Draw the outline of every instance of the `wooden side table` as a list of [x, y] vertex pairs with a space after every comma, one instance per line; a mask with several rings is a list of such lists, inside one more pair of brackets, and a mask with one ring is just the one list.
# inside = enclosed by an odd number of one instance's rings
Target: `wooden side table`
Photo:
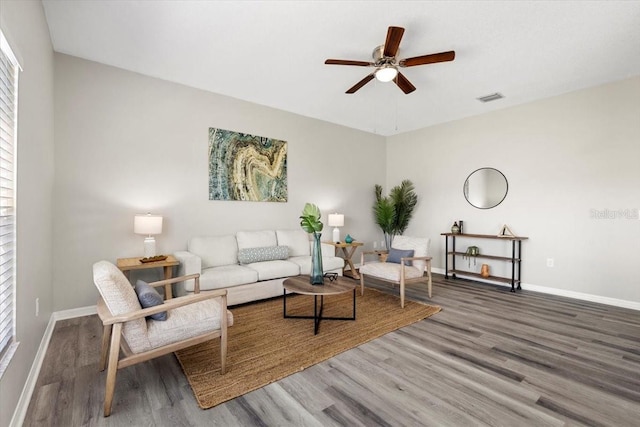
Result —
[[[164, 280], [172, 278], [172, 267], [179, 265], [179, 261], [172, 255], [168, 255], [166, 260], [162, 261], [143, 263], [140, 261], [143, 257], [125, 258], [121, 258], [117, 259], [117, 266], [124, 274], [130, 280], [130, 271], [155, 268], [164, 268]], [[165, 286], [165, 299], [172, 299], [171, 283]]]
[[[344, 256], [344, 260], [345, 264], [343, 268], [343, 276], [347, 276], [356, 279], [360, 279], [360, 276], [353, 263], [352, 258], [357, 248], [364, 245], [364, 243], [358, 242], [347, 243], [345, 242], [337, 242], [327, 241], [322, 243], [324, 243], [332, 245], [337, 248], [341, 248]], [[349, 270], [345, 270], [347, 266], [349, 266]]]

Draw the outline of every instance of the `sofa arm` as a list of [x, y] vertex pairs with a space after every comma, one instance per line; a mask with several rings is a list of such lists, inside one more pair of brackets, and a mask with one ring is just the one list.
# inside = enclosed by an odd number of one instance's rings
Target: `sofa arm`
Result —
[[[332, 245], [321, 242], [321, 248], [322, 256], [325, 257], [335, 257], [336, 255], [336, 247]], [[313, 243], [312, 241], [311, 250], [311, 255], [313, 252]]]
[[[193, 274], [201, 274], [201, 268], [202, 262], [200, 257], [188, 251], [178, 251], [173, 253], [175, 257], [180, 263], [178, 267], [178, 276], [187, 276]], [[173, 285], [173, 294], [176, 296], [183, 296], [194, 291], [194, 281], [192, 278], [191, 280], [180, 282]]]

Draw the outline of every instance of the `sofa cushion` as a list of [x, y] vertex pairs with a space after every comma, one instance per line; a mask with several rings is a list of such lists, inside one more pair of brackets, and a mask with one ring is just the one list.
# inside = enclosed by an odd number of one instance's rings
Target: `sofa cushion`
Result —
[[[200, 290], [209, 290], [225, 288], [238, 285], [257, 282], [258, 280], [258, 273], [254, 270], [245, 266], [233, 265], [203, 269], [200, 278]], [[185, 290], [193, 293], [193, 281], [185, 282]]]
[[276, 260], [272, 261], [268, 261], [249, 264], [246, 266], [256, 271], [258, 275], [258, 280], [262, 281], [267, 280], [300, 275], [300, 267], [295, 263], [282, 260]]
[[[148, 308], [163, 304], [165, 299], [158, 293], [156, 289], [151, 286], [143, 280], [137, 280], [135, 288], [135, 291], [142, 308]], [[161, 321], [165, 321], [167, 318], [167, 311], [153, 314], [146, 317], [149, 319]]]
[[[298, 265], [300, 269], [300, 274], [309, 275], [311, 271], [311, 256], [300, 256], [296, 257], [291, 257], [287, 260]], [[342, 269], [344, 265], [344, 261], [343, 258], [331, 256], [327, 257], [323, 257], [323, 271], [326, 272], [328, 271]]]
[[245, 248], [239, 250], [238, 255], [238, 261], [242, 264], [248, 264], [257, 262], [277, 260], [284, 260], [288, 258], [288, 246], [269, 246], [267, 247]]
[[276, 246], [278, 245], [275, 232], [271, 230], [266, 230], [262, 231], [240, 231], [236, 233], [237, 245], [238, 249], [262, 247]]
[[[389, 251], [387, 257], [386, 262], [389, 262], [399, 264], [401, 263], [401, 258], [406, 258], [414, 256], [414, 250], [409, 250], [397, 249], [392, 247]], [[406, 261], [404, 265], [412, 265], [411, 261]]]
[[195, 237], [190, 240], [188, 246], [188, 251], [200, 257], [202, 261], [202, 269], [237, 264], [237, 256], [238, 248], [235, 236], [229, 235], [227, 236], [205, 237]]
[[[430, 238], [423, 238], [411, 237], [399, 235], [394, 237], [392, 244], [392, 248], [407, 250], [414, 250], [414, 257], [421, 257], [428, 256], [428, 252], [430, 243]], [[414, 267], [418, 268], [420, 271], [424, 271], [426, 267], [426, 261], [414, 260], [412, 263]]]
[[287, 246], [289, 250], [289, 257], [306, 256], [311, 256], [309, 241], [309, 235], [304, 230], [300, 229], [298, 230], [277, 230], [276, 233], [278, 245]]

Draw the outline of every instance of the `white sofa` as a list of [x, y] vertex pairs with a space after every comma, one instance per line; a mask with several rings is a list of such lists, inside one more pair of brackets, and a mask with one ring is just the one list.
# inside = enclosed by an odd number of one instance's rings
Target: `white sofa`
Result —
[[[233, 235], [210, 237], [194, 237], [188, 243], [188, 251], [179, 251], [173, 254], [180, 261], [178, 276], [200, 273], [200, 290], [227, 289], [228, 306], [283, 295], [283, 279], [301, 274], [310, 274], [312, 243], [307, 233], [301, 230], [290, 230], [241, 231]], [[322, 243], [323, 268], [324, 272], [335, 272], [342, 276], [343, 258], [335, 257], [335, 246]], [[181, 296], [193, 292], [193, 280], [177, 284], [173, 290], [174, 295]]]

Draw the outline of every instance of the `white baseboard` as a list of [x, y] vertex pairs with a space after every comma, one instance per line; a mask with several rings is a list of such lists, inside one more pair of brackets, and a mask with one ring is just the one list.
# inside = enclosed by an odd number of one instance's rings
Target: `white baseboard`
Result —
[[97, 314], [97, 306], [89, 306], [80, 308], [60, 311], [52, 313], [49, 321], [44, 333], [33, 363], [18, 402], [10, 423], [10, 427], [22, 427], [28, 408], [49, 344], [56, 322], [60, 320]]
[[[614, 306], [636, 310], [640, 310], [640, 302], [627, 301], [619, 299], [596, 295], [573, 291], [525, 283], [521, 284], [522, 289], [553, 295], [561, 296], [581, 300], [599, 303]], [[503, 283], [482, 280], [475, 277], [464, 276], [463, 274], [458, 273], [456, 277], [465, 278], [484, 283], [501, 286], [509, 287], [512, 285]], [[432, 272], [445, 275], [445, 270], [440, 268], [432, 268]]]

